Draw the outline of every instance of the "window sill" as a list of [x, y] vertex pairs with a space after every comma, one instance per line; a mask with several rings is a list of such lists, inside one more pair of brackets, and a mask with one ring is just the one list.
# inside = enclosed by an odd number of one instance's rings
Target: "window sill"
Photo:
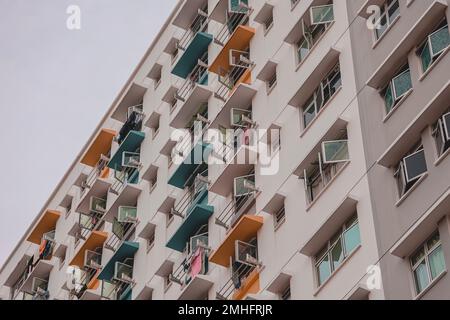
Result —
[[[329, 27], [325, 31], [317, 40], [316, 43], [312, 46], [307, 55], [304, 59], [299, 62], [297, 62], [297, 64], [295, 68], [295, 72], [297, 72], [300, 68], [311, 55], [315, 49], [321, 41], [333, 26], [335, 22], [333, 22], [335, 21], [331, 22]], [[298, 54], [296, 49], [296, 59], [298, 59]]]
[[308, 205], [306, 209], [306, 212], [310, 211], [312, 207], [316, 204], [321, 197], [333, 183], [341, 174], [344, 170], [350, 163], [350, 161], [348, 161], [348, 162], [344, 164], [336, 174], [329, 182], [319, 193], [314, 200], [310, 203]]
[[422, 177], [418, 179], [416, 183], [396, 202], [395, 206], [398, 207], [406, 200], [421, 183], [427, 178], [428, 174], [429, 173], [425, 173]]
[[425, 289], [414, 298], [414, 300], [418, 300], [420, 299], [430, 290], [447, 274], [447, 270], [445, 270], [431, 282], [430, 283]]
[[424, 80], [428, 75], [445, 56], [450, 50], [450, 46], [448, 46], [441, 54], [429, 67], [419, 78], [419, 82], [423, 82]]
[[[299, 138], [303, 138], [307, 132], [313, 125], [324, 111], [332, 102], [342, 89], [342, 85], [341, 87], [337, 89], [335, 93], [321, 109], [317, 114], [315, 118], [309, 123], [301, 133]], [[301, 114], [302, 118], [304, 117]]]
[[435, 161], [434, 165], [435, 167], [439, 166], [442, 161], [450, 154], [450, 148], [446, 150], [443, 154], [439, 156], [437, 160]]
[[397, 109], [399, 109], [402, 104], [406, 101], [408, 97], [412, 94], [413, 91], [412, 87], [400, 100], [390, 111], [383, 119], [382, 122], [385, 123], [390, 119]]
[[373, 51], [374, 50], [384, 38], [394, 26], [398, 21], [400, 19], [401, 15], [398, 15], [390, 25], [380, 37], [381, 38], [376, 39], [376, 40], [372, 46]]
[[350, 259], [359, 251], [362, 246], [363, 245], [359, 244], [342, 262], [330, 276], [319, 286], [313, 294], [314, 297], [316, 297], [322, 290], [335, 276], [344, 266], [346, 264], [347, 264]]

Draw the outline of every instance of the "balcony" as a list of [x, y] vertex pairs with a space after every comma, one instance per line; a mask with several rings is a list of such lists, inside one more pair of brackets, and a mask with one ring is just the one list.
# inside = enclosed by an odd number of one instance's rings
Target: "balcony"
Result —
[[28, 236], [27, 241], [41, 246], [41, 242], [45, 234], [49, 233], [55, 230], [58, 221], [61, 215], [60, 211], [47, 210], [41, 217]]
[[117, 133], [113, 130], [107, 129], [102, 129], [100, 132], [91, 144], [80, 162], [88, 166], [92, 167], [96, 167], [98, 163], [101, 159], [102, 155], [109, 155], [112, 143], [113, 140]]
[[136, 227], [139, 222], [137, 218], [137, 208], [129, 206], [119, 206], [118, 209], [118, 215], [113, 217], [112, 226], [112, 233], [110, 237], [105, 244], [105, 248], [113, 251], [117, 251], [122, 245], [125, 242], [131, 238], [136, 230]]
[[100, 286], [100, 281], [97, 279], [101, 269], [102, 247], [100, 246], [94, 249], [95, 251], [88, 250], [84, 250], [83, 260], [83, 264], [75, 264], [71, 265], [79, 267], [82, 273], [80, 279], [74, 284], [74, 288], [70, 290], [69, 294], [72, 298], [75, 297], [79, 300], [99, 300], [100, 296], [97, 292]]
[[[115, 194], [119, 194], [127, 184], [137, 184], [139, 181], [139, 172], [142, 166], [140, 159], [140, 147], [145, 137], [145, 133], [140, 131], [132, 130], [128, 130], [122, 129], [120, 134], [117, 138], [120, 145], [108, 163], [108, 167], [114, 170], [114, 182], [109, 190]], [[138, 116], [143, 117], [139, 121], [141, 127], [144, 114]], [[131, 114], [137, 114], [134, 110]], [[126, 134], [125, 137], [121, 133]], [[134, 130], [136, 127], [132, 127]], [[129, 116], [129, 118], [133, 116]]]
[[199, 175], [195, 179], [194, 183], [190, 186], [183, 197], [177, 202], [172, 210], [172, 213], [183, 218], [181, 225], [167, 243], [167, 247], [180, 252], [184, 251], [189, 240], [201, 226], [208, 224], [208, 221], [214, 211], [214, 207], [209, 205], [208, 204], [208, 198], [207, 181], [204, 180], [208, 178]]
[[85, 265], [89, 265], [89, 260], [86, 259], [86, 252], [97, 252], [101, 248], [103, 248], [103, 246], [108, 237], [108, 233], [100, 231], [93, 231], [85, 241], [81, 247], [76, 252], [74, 256], [69, 264], [71, 266], [76, 266], [83, 269]]
[[251, 84], [252, 80], [251, 72], [255, 64], [250, 60], [250, 41], [255, 33], [255, 29], [245, 26], [238, 26], [231, 37], [210, 66], [208, 70], [219, 75], [219, 85], [215, 93], [216, 97], [226, 102], [240, 83]]
[[216, 295], [218, 300], [226, 300], [230, 299], [237, 300], [243, 300], [248, 294], [256, 294], [260, 291], [259, 275], [262, 265], [258, 258], [258, 250], [256, 236], [247, 242], [236, 240], [234, 244], [235, 249], [234, 254], [229, 260], [231, 269], [231, 276], [219, 290]]
[[251, 215], [244, 215], [232, 229], [227, 233], [226, 237], [219, 247], [212, 253], [210, 257], [210, 261], [228, 268], [230, 265], [230, 259], [235, 253], [235, 242], [239, 240], [240, 241], [248, 242], [249, 241], [257, 236], [257, 233], [263, 224], [263, 217], [259, 216]]
[[209, 121], [207, 119], [207, 105], [205, 109], [203, 106], [197, 115], [197, 118], [192, 121], [185, 133], [184, 136], [180, 137], [178, 142], [172, 151], [172, 158], [174, 163], [178, 165], [172, 174], [168, 182], [171, 185], [181, 189], [184, 189], [188, 180], [196, 176], [196, 173], [203, 172], [202, 167], [205, 166], [205, 161], [212, 149], [212, 146], [203, 140], [209, 125]]
[[19, 293], [29, 294], [32, 300], [47, 300], [48, 296], [47, 285], [51, 270], [53, 269], [53, 263], [47, 260], [41, 259], [35, 262], [34, 261], [32, 256], [28, 261], [26, 266], [22, 273], [13, 286], [14, 293], [13, 299], [16, 299]]
[[189, 10], [189, 14], [183, 17], [179, 13], [178, 18], [174, 20], [174, 24], [186, 30], [186, 31], [177, 44], [178, 49], [182, 51], [182, 52], [171, 73], [185, 79], [189, 76], [197, 64], [198, 60], [207, 52], [209, 45], [213, 40], [213, 35], [208, 33], [208, 25], [209, 21], [208, 14], [207, 1], [202, 1], [203, 4], [196, 2], [189, 9], [185, 8], [185, 12]]
[[102, 297], [111, 300], [131, 300], [132, 289], [135, 284], [133, 277], [133, 259], [135, 254], [139, 248], [139, 243], [135, 242], [125, 241], [122, 244], [106, 264], [98, 275], [98, 279], [103, 281], [102, 284]]
[[209, 270], [208, 259], [209, 250], [208, 245], [208, 238], [207, 225], [199, 228], [197, 233], [188, 239], [185, 243], [185, 251], [180, 261], [174, 265], [178, 265], [170, 276], [170, 281], [180, 284], [182, 292], [179, 297], [179, 300], [201, 300], [208, 296], [208, 290], [212, 287], [213, 283], [208, 274]]
[[253, 173], [249, 175], [234, 178], [232, 200], [227, 204], [223, 210], [218, 216], [215, 221], [216, 224], [227, 229], [228, 230], [234, 226], [238, 222], [242, 215], [246, 214], [249, 210], [253, 208], [257, 195], [258, 197], [259, 192], [255, 186], [255, 177]]

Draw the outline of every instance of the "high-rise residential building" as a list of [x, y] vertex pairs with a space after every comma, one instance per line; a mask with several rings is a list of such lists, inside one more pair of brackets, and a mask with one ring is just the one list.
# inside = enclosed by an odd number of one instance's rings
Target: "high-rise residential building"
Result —
[[450, 299], [450, 279], [446, 269], [450, 266], [450, 72], [449, 0], [187, 0], [179, 2], [100, 124], [0, 271], [0, 297], [4, 299], [144, 300], [157, 299]]

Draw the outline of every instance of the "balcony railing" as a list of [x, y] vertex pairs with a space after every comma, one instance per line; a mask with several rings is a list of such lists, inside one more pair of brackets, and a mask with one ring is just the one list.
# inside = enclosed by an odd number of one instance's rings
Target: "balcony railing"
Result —
[[186, 218], [193, 204], [197, 197], [202, 191], [207, 190], [209, 182], [207, 176], [207, 171], [196, 175], [193, 183], [187, 189], [184, 195], [177, 203], [171, 211], [172, 214], [178, 216], [182, 218]]
[[[192, 280], [196, 276], [200, 274], [206, 274], [208, 271], [208, 256], [210, 249], [208, 246], [208, 233], [206, 232], [195, 236], [191, 238], [190, 242], [187, 246], [187, 248], [182, 257], [181, 261], [179, 265], [171, 275], [170, 280], [184, 286], [188, 285]], [[207, 230], [207, 226], [204, 226], [206, 230]]]
[[233, 260], [232, 265], [232, 275], [225, 283], [217, 293], [216, 295], [217, 299], [222, 300], [227, 300], [233, 297], [234, 293], [238, 290], [242, 288], [249, 277], [253, 272], [258, 272], [262, 265], [258, 260], [258, 253], [257, 246], [253, 244], [245, 243], [241, 241], [236, 241], [236, 256]]
[[122, 167], [122, 170], [114, 170], [114, 181], [110, 187], [110, 191], [118, 196], [122, 192], [126, 185], [130, 183], [134, 184], [138, 183], [139, 173], [142, 168], [142, 164], [140, 161], [140, 153], [134, 152], [124, 152], [123, 159], [125, 159], [125, 162]]
[[206, 32], [208, 28], [209, 18], [207, 13], [208, 9], [202, 8], [204, 9], [198, 9], [198, 13], [188, 30], [182, 36], [177, 45], [179, 49], [184, 51], [187, 49], [197, 33], [202, 32]]
[[240, 7], [237, 11], [231, 12], [227, 12], [227, 19], [226, 23], [222, 26], [215, 37], [215, 42], [220, 45], [224, 46], [237, 28], [241, 25], [247, 25], [249, 21], [249, 18], [253, 12], [253, 8], [250, 7], [244, 3], [240, 1]]
[[105, 280], [102, 281], [101, 296], [106, 299], [111, 300], [119, 300], [124, 298], [124, 294], [130, 289], [134, 287], [135, 283], [133, 279], [133, 259], [128, 258], [121, 262], [116, 262], [114, 268], [114, 274], [113, 278], [109, 281]]
[[205, 135], [209, 127], [210, 121], [203, 116], [198, 113], [197, 119], [191, 127], [184, 136], [179, 139], [177, 145], [173, 149], [172, 154], [172, 158], [176, 157], [176, 156], [180, 157], [184, 160], [188, 156], [190, 152], [196, 145], [198, 143], [204, 140]]
[[92, 197], [90, 200], [90, 210], [89, 214], [85, 214], [81, 213], [79, 215], [79, 225], [80, 229], [79, 234], [80, 238], [86, 239], [90, 233], [95, 230], [98, 230], [103, 223], [103, 218], [105, 214], [106, 210], [106, 200], [100, 198]]
[[253, 69], [255, 63], [250, 60], [250, 53], [248, 52], [232, 51], [233, 59], [233, 64], [231, 65], [229, 70], [219, 70], [219, 84], [217, 90], [216, 88], [215, 97], [223, 101], [227, 101], [229, 97], [236, 87], [239, 84], [246, 81], [246, 78], [250, 76], [249, 72]]
[[122, 222], [115, 218], [114, 219], [112, 229], [112, 233], [110, 237], [105, 244], [105, 248], [111, 250], [115, 252], [124, 242], [128, 240], [132, 237], [137, 225], [139, 222], [136, 218], [134, 221], [130, 220], [127, 222]]
[[180, 88], [176, 93], [175, 98], [180, 101], [185, 102], [194, 90], [195, 86], [199, 84], [201, 85], [207, 83], [208, 77], [208, 52], [205, 52], [201, 58], [199, 59], [197, 64], [188, 76]]
[[255, 174], [247, 176], [237, 178], [235, 179], [234, 194], [234, 198], [228, 203], [224, 209], [216, 219], [215, 222], [216, 224], [225, 228], [230, 229], [234, 225], [250, 206], [254, 201], [258, 193], [258, 191], [255, 186]]
[[78, 300], [82, 298], [83, 294], [88, 290], [88, 286], [89, 284], [98, 272], [98, 269], [92, 268], [87, 268], [84, 270], [82, 270], [82, 274], [80, 279], [75, 283], [73, 288], [69, 293], [69, 299], [72, 300], [76, 297]]

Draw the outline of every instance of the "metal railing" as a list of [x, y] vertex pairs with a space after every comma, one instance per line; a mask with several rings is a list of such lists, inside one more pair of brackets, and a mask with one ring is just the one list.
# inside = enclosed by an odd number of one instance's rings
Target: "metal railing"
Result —
[[209, 20], [209, 18], [207, 13], [207, 9], [198, 9], [198, 13], [188, 30], [186, 31], [178, 42], [177, 47], [181, 50], [185, 51], [188, 47], [194, 38], [199, 32], [203, 32], [207, 31]]
[[198, 61], [197, 65], [195, 66], [182, 85], [177, 91], [175, 98], [180, 101], [185, 102], [189, 96], [190, 96], [194, 89], [197, 84], [203, 84], [203, 82], [208, 75], [208, 52], [205, 52], [201, 58]]
[[110, 237], [105, 244], [105, 248], [111, 250], [115, 252], [124, 242], [131, 238], [139, 222], [138, 220], [131, 222], [119, 222], [117, 218], [114, 218], [112, 229], [112, 233]]
[[231, 276], [216, 294], [216, 298], [219, 300], [229, 300], [234, 294], [238, 290], [242, 287], [242, 283], [246, 280], [251, 273], [258, 268], [257, 266], [245, 264], [239, 264], [238, 268], [234, 272], [233, 270]]
[[91, 171], [88, 176], [84, 182], [82, 182], [82, 193], [81, 197], [83, 197], [87, 190], [90, 189], [96, 180], [102, 173], [105, 168], [106, 168], [109, 161], [110, 160], [108, 156], [102, 154], [99, 160], [95, 166]]
[[136, 184], [132, 181], [139, 178], [139, 173], [142, 167], [142, 163], [139, 163], [139, 165], [135, 167], [123, 167], [121, 171], [115, 170], [114, 179], [115, 179], [111, 186], [110, 187], [110, 192], [114, 194], [119, 195], [123, 190], [126, 186], [127, 184], [131, 183]]
[[97, 273], [99, 269], [89, 268], [84, 270], [83, 271], [82, 276], [78, 282], [74, 283], [74, 285], [73, 289], [69, 291], [69, 299], [72, 300], [76, 297], [78, 300], [82, 298], [84, 294], [88, 289], [88, 286], [91, 281]]
[[250, 135], [248, 141], [245, 141], [245, 130], [240, 128], [239, 129], [235, 129], [233, 134], [227, 134], [224, 141], [214, 150], [214, 153], [217, 158], [222, 160], [225, 164], [229, 164], [233, 162], [234, 157], [243, 146], [249, 146], [247, 147], [253, 146], [255, 142], [252, 135]]
[[249, 175], [251, 176], [243, 177], [248, 181], [247, 185], [244, 180], [244, 188], [248, 190], [245, 194], [237, 196], [235, 195], [233, 199], [229, 202], [215, 220], [216, 224], [225, 228], [230, 229], [239, 219], [245, 212], [254, 202], [257, 196], [258, 192], [251, 181], [253, 176], [253, 182], [254, 180], [254, 175]]
[[184, 219], [186, 219], [191, 208], [193, 204], [197, 197], [202, 191], [207, 190], [209, 182], [208, 183], [207, 173], [206, 171], [206, 176], [204, 176], [204, 173], [197, 174], [195, 178], [194, 183], [188, 187], [184, 195], [176, 204], [171, 210], [171, 213]]
[[227, 20], [225, 24], [220, 28], [216, 36], [214, 41], [218, 44], [223, 47], [232, 35], [237, 28], [241, 25], [248, 25], [250, 15], [253, 13], [253, 9], [242, 2], [241, 1], [241, 6], [238, 12], [227, 12]]
[[236, 65], [230, 67], [230, 71], [219, 70], [219, 76], [218, 80], [219, 84], [214, 94], [216, 98], [226, 102], [233, 91], [238, 84], [241, 83], [247, 71], [251, 71], [254, 67], [254, 63], [249, 59], [249, 53], [241, 53], [237, 62], [236, 60]]

